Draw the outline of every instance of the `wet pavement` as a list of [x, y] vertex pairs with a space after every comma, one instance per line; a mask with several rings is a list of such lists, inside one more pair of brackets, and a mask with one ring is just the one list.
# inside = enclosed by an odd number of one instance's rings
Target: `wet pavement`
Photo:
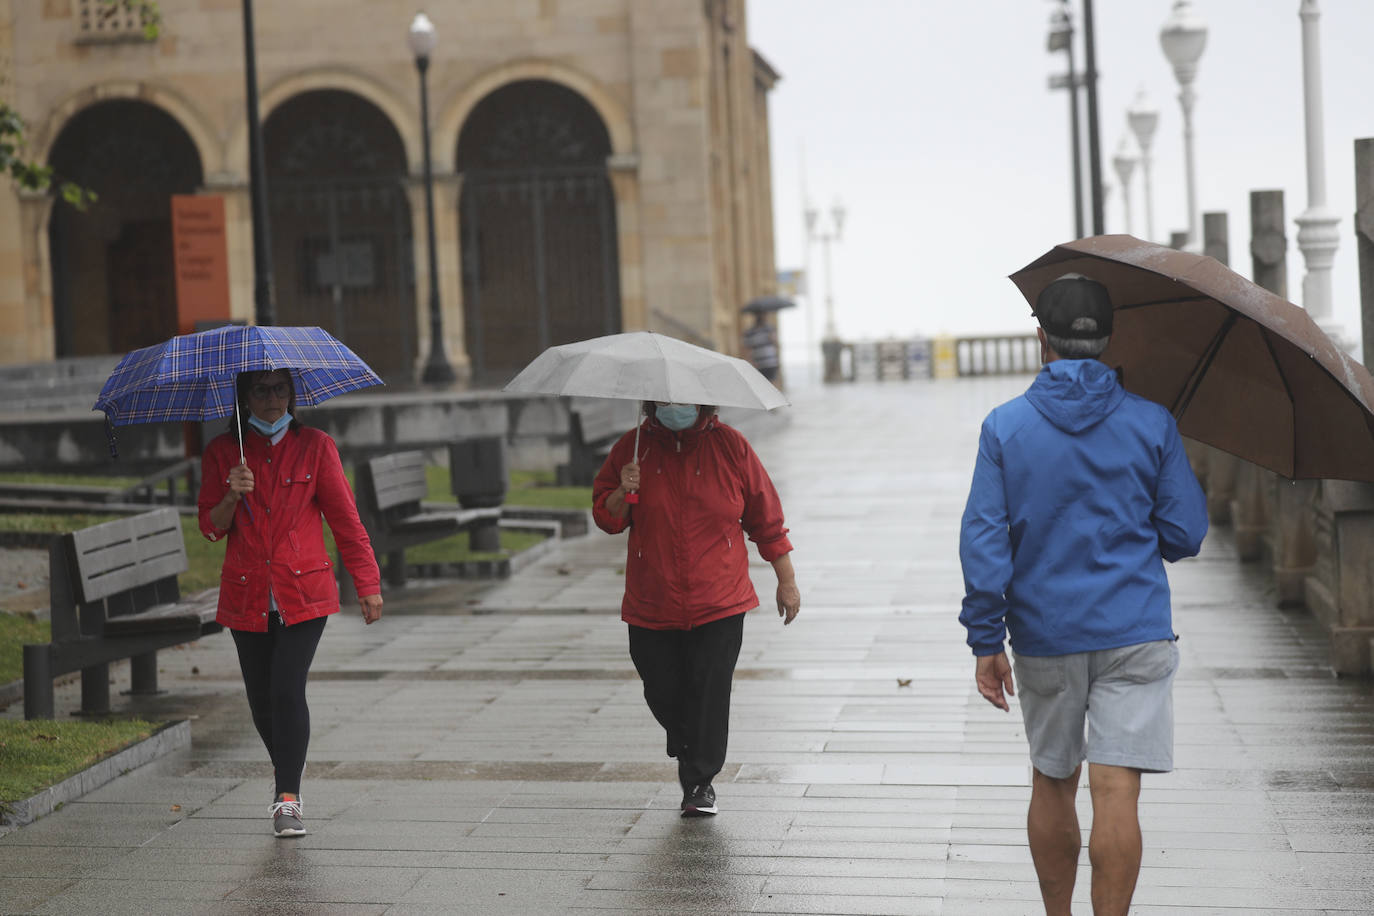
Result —
[[[269, 831], [270, 772], [247, 712], [227, 635], [162, 654], [164, 696], [123, 703], [151, 717], [192, 717], [193, 747], [128, 775], [28, 827], [0, 837], [0, 913], [549, 913], [1034, 914], [1041, 908], [1023, 829], [1029, 772], [1018, 713], [1002, 714], [977, 697], [958, 615], [957, 530], [983, 413], [1025, 387], [1025, 378], [877, 384], [800, 391], [785, 418], [755, 418], [745, 427], [779, 487], [792, 531], [804, 610], [790, 628], [765, 609], [749, 615], [735, 687], [729, 762], [716, 784], [722, 812], [716, 819], [681, 820], [674, 767], [641, 697], [618, 616], [625, 542], [597, 532], [566, 544], [505, 583], [448, 582], [389, 593], [385, 621], [367, 629], [349, 612], [330, 621], [310, 683], [313, 731], [304, 795], [308, 837], [277, 841]], [[1141, 807], [1146, 850], [1133, 914], [1306, 914], [1374, 912], [1374, 699], [1370, 682], [1335, 680], [1324, 665], [1325, 637], [1306, 614], [1276, 610], [1267, 576], [1237, 562], [1227, 530], [1210, 535], [1201, 557], [1170, 569], [1183, 664], [1177, 681], [1177, 772], [1146, 778]], [[772, 569], [756, 560], [754, 574], [766, 607], [772, 604]], [[1090, 912], [1085, 851], [1074, 912]], [[1084, 832], [1092, 821], [1085, 791], [1079, 802]], [[58, 702], [77, 706], [77, 688], [65, 687]]]

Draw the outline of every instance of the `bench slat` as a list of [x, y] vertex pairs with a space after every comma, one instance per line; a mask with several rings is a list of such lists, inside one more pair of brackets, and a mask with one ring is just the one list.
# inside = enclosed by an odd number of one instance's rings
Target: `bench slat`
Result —
[[189, 569], [178, 512], [166, 507], [141, 515], [109, 522], [83, 529], [70, 535], [74, 558], [77, 601], [89, 603], [181, 573]]
[[158, 605], [138, 613], [110, 618], [106, 623], [105, 635], [123, 635], [184, 629], [196, 629], [215, 622], [217, 606], [217, 597], [203, 598], [195, 602]]
[[422, 500], [427, 494], [424, 454], [418, 451], [410, 451], [369, 459], [369, 464], [378, 510], [384, 510], [400, 504]]

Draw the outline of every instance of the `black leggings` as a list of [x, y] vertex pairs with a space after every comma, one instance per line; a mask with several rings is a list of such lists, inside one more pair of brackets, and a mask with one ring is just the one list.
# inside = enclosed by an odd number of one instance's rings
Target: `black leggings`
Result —
[[644, 696], [653, 715], [666, 732], [668, 755], [678, 759], [679, 780], [685, 791], [694, 786], [710, 783], [723, 767], [726, 755], [732, 679], [742, 642], [744, 614], [740, 613], [688, 630], [653, 630], [628, 624], [630, 655], [644, 685]]
[[273, 762], [276, 794], [287, 793], [299, 794], [309, 740], [310, 720], [306, 697], [306, 681], [315, 652], [327, 621], [323, 616], [289, 626], [283, 625], [275, 611], [269, 615], [269, 630], [264, 633], [232, 630], [253, 722]]

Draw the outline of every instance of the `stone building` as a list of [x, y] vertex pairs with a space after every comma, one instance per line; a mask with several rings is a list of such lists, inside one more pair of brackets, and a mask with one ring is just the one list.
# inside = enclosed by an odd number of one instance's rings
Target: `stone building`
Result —
[[[445, 350], [461, 377], [499, 384], [547, 345], [624, 330], [653, 329], [731, 353], [739, 349], [741, 304], [774, 288], [767, 96], [778, 75], [747, 43], [744, 0], [452, 0], [427, 9], [439, 35], [429, 72], [439, 291]], [[240, 0], [160, 0], [162, 28], [152, 41], [126, 13], [104, 18], [100, 0], [0, 0], [0, 91], [28, 123], [28, 153], [100, 195], [86, 213], [47, 197], [0, 187], [0, 365], [121, 352], [168, 338], [204, 310], [177, 293], [171, 196], [202, 195], [222, 198], [228, 289], [224, 318], [250, 321], [254, 313], [251, 216]], [[255, 29], [277, 323], [321, 325], [346, 341], [395, 385], [413, 382], [430, 349], [429, 280], [418, 76], [405, 38], [417, 0], [258, 0]]]

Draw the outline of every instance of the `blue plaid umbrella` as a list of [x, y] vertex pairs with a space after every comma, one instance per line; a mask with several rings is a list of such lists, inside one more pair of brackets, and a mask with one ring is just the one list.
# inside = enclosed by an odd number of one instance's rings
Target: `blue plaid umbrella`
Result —
[[134, 351], [124, 357], [104, 385], [93, 409], [104, 411], [111, 426], [168, 421], [206, 421], [228, 416], [234, 411], [236, 375], [248, 371], [290, 370], [298, 406], [310, 406], [348, 392], [384, 383], [353, 351], [319, 327], [228, 326], [174, 338], [161, 344]]

